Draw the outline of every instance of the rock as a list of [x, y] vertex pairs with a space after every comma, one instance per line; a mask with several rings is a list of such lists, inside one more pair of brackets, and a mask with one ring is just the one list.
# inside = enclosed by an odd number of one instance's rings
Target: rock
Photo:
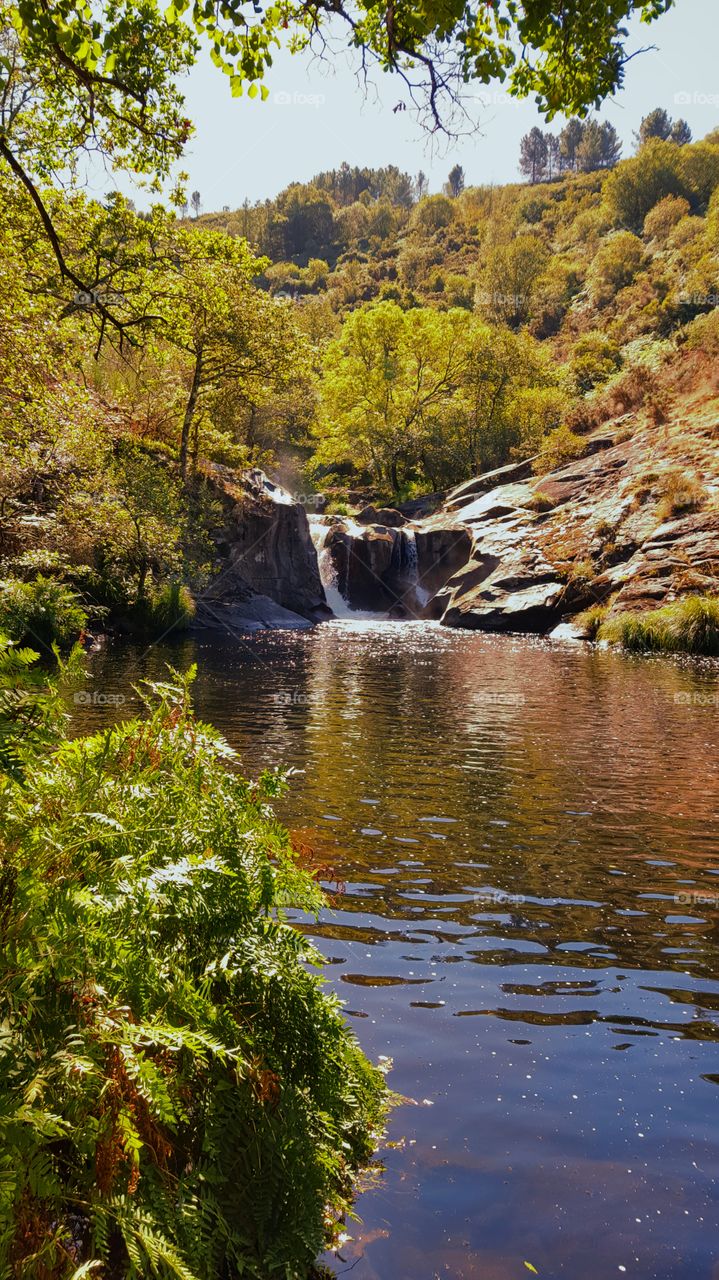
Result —
[[261, 596], [310, 621], [320, 621], [331, 616], [320, 577], [315, 549], [311, 539], [307, 514], [291, 495], [257, 469], [238, 477], [224, 468], [214, 467], [207, 478], [226, 509], [225, 527], [217, 549], [225, 565], [204, 594], [206, 600], [217, 599], [229, 605], [240, 602], [244, 604], [250, 596]]
[[417, 578], [420, 589], [432, 598], [459, 569], [467, 563], [471, 552], [472, 538], [470, 531], [463, 524], [445, 519], [426, 523], [417, 527], [415, 531], [415, 543], [417, 551]]
[[622, 569], [620, 588], [612, 604], [612, 612], [639, 611], [655, 608], [689, 593], [715, 593], [719, 586], [719, 512], [708, 510], [659, 525]]
[[502, 485], [525, 480], [533, 476], [532, 468], [534, 459], [530, 458], [517, 463], [510, 464], [483, 474], [463, 483], [448, 493], [443, 505], [445, 510], [453, 511], [468, 504], [472, 499]]
[[558, 624], [549, 634], [549, 639], [563, 641], [576, 642], [588, 639], [590, 634], [587, 629], [572, 621], [566, 621]]
[[229, 634], [238, 632], [247, 633], [270, 629], [306, 630], [312, 628], [314, 623], [306, 618], [283, 607], [267, 596], [255, 595], [245, 601], [232, 603], [221, 600], [200, 598], [192, 625], [193, 630], [206, 630], [219, 631]]
[[427, 517], [433, 514], [443, 505], [447, 496], [446, 491], [437, 491], [400, 504], [397, 508], [407, 519], [412, 521]]
[[400, 536], [396, 530], [380, 526], [358, 526], [354, 522], [341, 518], [333, 523], [325, 543], [329, 550], [337, 584], [344, 598], [353, 610], [385, 611], [396, 603], [399, 594], [393, 571], [396, 560], [395, 546]]
[[405, 516], [393, 508], [379, 508], [369, 505], [362, 510], [355, 518], [357, 523], [364, 525], [378, 525], [395, 528], [400, 527], [407, 523]]
[[459, 520], [470, 524], [514, 514], [519, 510], [527, 510], [535, 492], [528, 484], [513, 483], [501, 485], [478, 497], [472, 499], [462, 506], [453, 508], [456, 516]]

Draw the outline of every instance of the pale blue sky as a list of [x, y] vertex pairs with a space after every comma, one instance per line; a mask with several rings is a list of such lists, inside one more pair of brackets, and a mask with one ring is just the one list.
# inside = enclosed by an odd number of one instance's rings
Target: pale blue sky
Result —
[[[398, 78], [375, 73], [373, 86], [365, 94], [356, 79], [349, 56], [340, 54], [329, 67], [284, 51], [278, 55], [267, 82], [271, 94], [267, 102], [231, 98], [227, 79], [204, 57], [186, 81], [187, 110], [198, 130], [188, 149], [184, 165], [190, 176], [189, 190], [200, 189], [204, 211], [274, 196], [292, 180], [306, 180], [320, 170], [335, 167], [345, 160], [352, 164], [378, 166], [393, 163], [414, 174], [421, 168], [429, 176], [431, 190], [440, 189], [450, 167], [457, 161], [463, 165], [468, 184], [516, 181], [519, 138], [536, 123], [543, 123], [532, 102], [504, 101], [505, 94], [477, 86], [484, 99], [476, 104], [480, 131], [449, 146], [445, 141], [432, 143], [409, 113], [391, 110], [402, 96]], [[627, 69], [625, 89], [602, 110], [602, 117], [612, 121], [625, 144], [624, 155], [631, 151], [632, 135], [641, 117], [658, 104], [688, 120], [696, 138], [719, 126], [719, 0], [677, 0], [674, 9], [649, 27], [634, 25], [631, 48], [653, 43], [657, 48], [634, 59]]]

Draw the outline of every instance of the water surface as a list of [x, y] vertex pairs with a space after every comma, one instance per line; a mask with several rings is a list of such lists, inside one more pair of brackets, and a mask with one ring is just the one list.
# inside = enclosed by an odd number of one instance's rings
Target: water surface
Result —
[[166, 649], [112, 646], [94, 660], [94, 705], [77, 709], [82, 727], [101, 727], [115, 711], [106, 696], [126, 698], [122, 713], [134, 710], [133, 682], [197, 660], [197, 708], [239, 749], [249, 775], [270, 764], [299, 769], [282, 817], [346, 881], [346, 892], [309, 927], [329, 961], [327, 972], [367, 1053], [393, 1058], [392, 1085], [414, 1101], [394, 1112], [382, 1180], [357, 1203], [362, 1219], [331, 1268], [356, 1280], [509, 1280], [529, 1276], [528, 1261], [544, 1280], [719, 1280], [719, 838], [717, 834], [719, 694], [716, 666], [452, 631], [428, 623], [332, 623], [305, 634], [267, 633], [249, 639], [186, 641]]

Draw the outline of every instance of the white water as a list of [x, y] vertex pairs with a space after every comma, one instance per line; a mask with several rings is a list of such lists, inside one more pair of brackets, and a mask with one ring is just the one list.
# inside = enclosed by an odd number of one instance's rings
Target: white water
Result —
[[426, 589], [419, 584], [418, 556], [414, 529], [402, 529], [403, 543], [403, 572], [409, 585], [413, 587], [416, 600], [420, 607], [424, 608], [431, 597], [431, 592]]
[[[336, 572], [329, 547], [325, 545], [330, 526], [324, 524], [321, 517], [308, 515], [311, 537], [316, 550], [320, 575], [328, 604], [336, 619], [358, 621], [375, 621], [386, 618], [385, 613], [352, 609], [339, 588]], [[364, 531], [363, 527], [353, 522], [345, 521], [345, 525], [352, 525], [346, 530], [353, 536], [360, 536]]]

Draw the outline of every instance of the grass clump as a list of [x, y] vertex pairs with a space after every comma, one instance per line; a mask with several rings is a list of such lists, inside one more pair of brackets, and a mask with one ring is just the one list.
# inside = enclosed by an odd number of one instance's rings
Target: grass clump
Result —
[[685, 653], [708, 656], [719, 656], [719, 597], [692, 595], [645, 614], [619, 614], [602, 622], [598, 630], [598, 638], [616, 644], [635, 652]]
[[528, 510], [538, 513], [545, 513], [553, 509], [556, 504], [554, 500], [547, 494], [539, 490], [535, 490], [531, 497], [527, 501], [525, 505]]
[[[0, 644], [0, 741], [14, 740], [13, 769], [0, 768], [0, 822], [5, 835], [0, 861], [0, 1271], [5, 1275], [67, 1278], [95, 1274], [110, 1280], [218, 1280], [307, 1277], [349, 1206], [356, 1177], [370, 1159], [388, 1100], [383, 1078], [364, 1056], [335, 999], [308, 968], [320, 962], [313, 945], [284, 918], [287, 906], [316, 911], [324, 899], [270, 808], [284, 781], [273, 772], [250, 784], [240, 774], [228, 744], [192, 716], [186, 681], [174, 677], [148, 694], [145, 719], [126, 722], [93, 736], [68, 741], [57, 716], [38, 717], [38, 690], [29, 690], [29, 713], [43, 735], [25, 737], [16, 686], [29, 660]], [[3, 670], [15, 696], [8, 704]]]
[[668, 471], [660, 477], [658, 488], [659, 503], [657, 509], [657, 515], [662, 522], [700, 509], [706, 502], [708, 495], [706, 488], [696, 475], [677, 469]]
[[129, 622], [132, 630], [150, 636], [161, 636], [170, 631], [183, 631], [189, 627], [195, 616], [195, 604], [191, 593], [187, 587], [177, 582], [171, 582], [160, 587], [152, 596], [144, 597], [133, 604], [129, 614]]
[[607, 616], [608, 610], [608, 606], [597, 604], [585, 610], [576, 617], [575, 622], [578, 627], [583, 631], [588, 639], [592, 640], [596, 639], [601, 628]]

